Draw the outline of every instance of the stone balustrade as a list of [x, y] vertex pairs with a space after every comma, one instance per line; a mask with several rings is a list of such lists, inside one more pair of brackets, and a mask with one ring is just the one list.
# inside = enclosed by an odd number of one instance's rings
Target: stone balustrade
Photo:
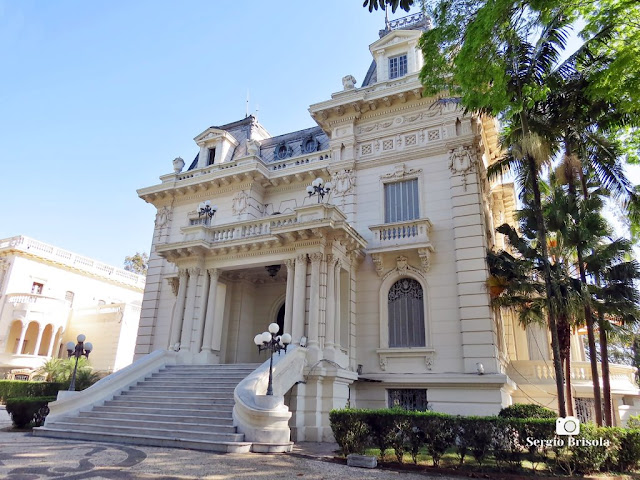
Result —
[[369, 227], [373, 235], [373, 239], [369, 245], [369, 251], [375, 251], [392, 250], [402, 246], [411, 247], [415, 247], [423, 245], [430, 245], [429, 232], [432, 224], [429, 219], [424, 218], [414, 220], [376, 225]]
[[35, 254], [41, 257], [72, 268], [109, 280], [143, 289], [145, 284], [145, 278], [134, 273], [99, 262], [87, 257], [82, 256], [30, 238], [22, 236], [16, 236], [4, 240], [0, 242], [0, 251], [5, 250], [16, 250]]
[[[555, 383], [555, 377], [554, 365], [552, 360], [523, 361], [511, 361], [508, 369], [510, 377], [517, 381], [521, 379], [535, 383]], [[628, 382], [635, 385], [636, 368], [630, 366], [617, 364], [610, 364], [610, 377], [612, 381]], [[572, 362], [571, 367], [571, 380], [591, 382], [592, 378], [590, 362]], [[600, 375], [601, 373], [600, 364], [598, 364]]]

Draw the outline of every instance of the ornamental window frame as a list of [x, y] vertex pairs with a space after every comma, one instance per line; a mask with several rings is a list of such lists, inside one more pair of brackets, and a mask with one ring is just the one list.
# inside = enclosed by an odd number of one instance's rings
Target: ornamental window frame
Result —
[[394, 80], [406, 76], [408, 73], [408, 54], [409, 53], [405, 52], [398, 55], [388, 57], [388, 76], [389, 80]]
[[[409, 168], [404, 164], [396, 166], [394, 171], [380, 176], [380, 184], [379, 193], [380, 197], [379, 210], [380, 220], [379, 224], [387, 224], [409, 222], [424, 218], [424, 196], [423, 185], [424, 185], [422, 169], [413, 169]], [[404, 220], [396, 222], [386, 222], [386, 193], [388, 184], [403, 182], [417, 180], [418, 203], [417, 206], [417, 217], [411, 220]]]

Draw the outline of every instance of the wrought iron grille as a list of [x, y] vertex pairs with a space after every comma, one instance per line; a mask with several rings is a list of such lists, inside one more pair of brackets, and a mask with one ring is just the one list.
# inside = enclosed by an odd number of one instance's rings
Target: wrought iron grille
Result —
[[408, 410], [424, 411], [428, 410], [427, 393], [427, 389], [388, 389], [389, 408], [398, 407]]
[[595, 399], [589, 398], [575, 398], [576, 414], [581, 423], [594, 422], [595, 416]]

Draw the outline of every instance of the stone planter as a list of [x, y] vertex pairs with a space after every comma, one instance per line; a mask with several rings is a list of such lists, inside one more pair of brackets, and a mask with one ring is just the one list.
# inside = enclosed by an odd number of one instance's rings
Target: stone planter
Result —
[[347, 457], [347, 466], [366, 468], [377, 468], [377, 457], [375, 456], [354, 454], [349, 454]]

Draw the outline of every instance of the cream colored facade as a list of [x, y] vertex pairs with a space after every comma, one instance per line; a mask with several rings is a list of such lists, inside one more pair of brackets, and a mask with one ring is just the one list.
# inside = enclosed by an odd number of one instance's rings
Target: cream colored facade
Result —
[[68, 356], [64, 346], [67, 341], [75, 341], [78, 333], [84, 333], [95, 347], [89, 359], [94, 370], [112, 372], [130, 364], [133, 358], [144, 284], [144, 277], [23, 236], [18, 236], [0, 240], [0, 372], [4, 374], [23, 369], [25, 375], [30, 375], [48, 359]]
[[[515, 198], [512, 184], [489, 184], [484, 171], [498, 157], [497, 126], [493, 119], [464, 113], [455, 99], [423, 97], [418, 75], [423, 60], [417, 46], [421, 30], [394, 29], [369, 46], [375, 63], [359, 89], [350, 75], [343, 79], [344, 90], [308, 108], [318, 127], [273, 137], [252, 117], [219, 127], [210, 127], [194, 138], [200, 153], [185, 170], [182, 158], [174, 160], [174, 172], [161, 176], [161, 183], [138, 191], [141, 198], [157, 207], [151, 257], [136, 347], [138, 359], [158, 349], [176, 350], [181, 363], [247, 363], [264, 361], [253, 344], [253, 337], [278, 319], [297, 345], [303, 343], [303, 378], [276, 386], [276, 393], [293, 414], [289, 424], [295, 440], [330, 441], [329, 410], [347, 405], [365, 408], [385, 407], [396, 401], [426, 401], [434, 411], [474, 415], [494, 414], [513, 402], [536, 402], [554, 408], [555, 387], [546, 331], [524, 331], [511, 317], [492, 313], [487, 287], [486, 249], [505, 246], [494, 227], [513, 220]], [[614, 365], [614, 398], [618, 424], [640, 407], [633, 369]], [[582, 415], [588, 415], [591, 379], [578, 336], [573, 342], [574, 383]], [[409, 307], [389, 307], [396, 295], [412, 305], [409, 338], [398, 340], [396, 329]], [[305, 191], [316, 177], [333, 182], [333, 189], [320, 202]], [[209, 200], [219, 208], [212, 218], [199, 216], [199, 203]], [[402, 211], [408, 203], [418, 210], [408, 214]], [[280, 267], [272, 277], [267, 270], [268, 265]], [[389, 220], [398, 208], [401, 220]]]

